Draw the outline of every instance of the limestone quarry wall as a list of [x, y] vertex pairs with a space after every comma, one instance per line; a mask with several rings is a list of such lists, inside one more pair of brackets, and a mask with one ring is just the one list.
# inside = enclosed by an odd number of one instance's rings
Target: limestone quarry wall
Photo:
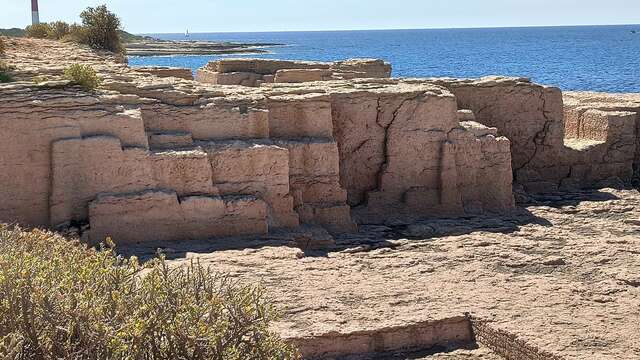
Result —
[[[511, 161], [508, 140], [488, 133], [475, 133], [461, 124], [458, 117], [455, 97], [448, 91], [433, 86], [398, 92], [382, 90], [369, 93], [338, 93], [333, 95], [333, 118], [335, 135], [339, 145], [341, 182], [347, 190], [349, 206], [366, 208], [367, 217], [380, 218], [391, 212], [437, 215], [456, 215], [471, 211], [498, 211], [514, 207], [512, 190]], [[490, 173], [496, 184], [485, 189], [482, 177]], [[484, 191], [484, 196], [476, 196]]]
[[631, 180], [638, 157], [637, 105], [630, 99], [624, 104], [624, 96], [610, 95], [605, 103], [599, 102], [595, 99], [577, 95], [569, 95], [570, 104], [565, 104], [560, 89], [533, 84], [525, 79], [488, 78], [477, 80], [461, 80], [439, 79], [432, 81], [455, 93], [459, 108], [471, 110], [479, 123], [497, 128], [498, 134], [510, 138], [515, 182], [531, 192], [547, 192], [591, 186], [605, 185], [614, 180], [626, 182]]
[[[63, 66], [51, 67], [52, 59], [42, 59], [38, 46], [50, 46], [48, 41], [25, 39], [12, 42], [7, 57], [16, 67], [16, 83], [0, 85], [0, 221], [27, 225], [52, 227], [87, 224], [86, 239], [95, 243], [110, 235], [118, 242], [189, 239], [243, 235], [263, 235], [280, 228], [292, 229], [304, 225], [320, 226], [334, 233], [358, 230], [355, 222], [380, 223], [391, 217], [456, 216], [471, 213], [508, 211], [514, 207], [512, 183], [531, 191], [546, 191], [596, 185], [612, 179], [629, 180], [640, 161], [638, 126], [639, 97], [621, 98], [590, 94], [567, 94], [564, 101], [559, 89], [533, 84], [526, 79], [492, 78], [473, 80], [431, 79], [387, 79], [391, 68], [382, 61], [319, 63], [252, 60], [227, 60], [209, 64], [208, 69], [227, 75], [249, 74], [264, 83], [247, 83], [243, 86], [220, 86], [130, 69], [106, 57], [63, 43], [54, 55], [84, 57], [104, 78], [101, 90], [89, 93], [61, 79]], [[53, 79], [37, 86], [31, 79], [40, 67]], [[336, 74], [354, 79], [335, 80]]]
[[[121, 89], [119, 95], [86, 93], [77, 88], [54, 88], [20, 84], [3, 88], [1, 137], [12, 140], [2, 143], [2, 163], [5, 187], [2, 193], [2, 221], [15, 221], [22, 224], [55, 227], [88, 222], [87, 239], [95, 243], [109, 236], [121, 243], [154, 240], [170, 240], [266, 233], [275, 228], [294, 228], [304, 224], [320, 225], [332, 232], [356, 231], [351, 209], [358, 208], [368, 221], [379, 221], [387, 211], [417, 215], [458, 215], [470, 211], [499, 211], [512, 208], [510, 157], [507, 140], [461, 123], [453, 94], [435, 85], [409, 85], [391, 81], [380, 84], [329, 81], [315, 87], [285, 84], [264, 89], [258, 98], [251, 93], [220, 96], [225, 101], [197, 100], [191, 105], [174, 105], [183, 101], [156, 88], [110, 84], [111, 89]], [[501, 182], [482, 183], [487, 172]]]
[[371, 59], [355, 59], [330, 63], [324, 62], [294, 61], [261, 59], [225, 59], [212, 61], [197, 71], [196, 80], [200, 82], [222, 85], [238, 85], [255, 87], [268, 83], [299, 83], [317, 81], [325, 81], [343, 79], [366, 78], [389, 78], [391, 74], [391, 65], [381, 60]]

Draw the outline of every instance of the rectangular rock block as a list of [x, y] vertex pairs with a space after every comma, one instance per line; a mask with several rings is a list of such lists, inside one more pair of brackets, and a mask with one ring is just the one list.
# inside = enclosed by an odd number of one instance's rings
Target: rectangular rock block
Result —
[[213, 185], [212, 176], [212, 172], [207, 153], [200, 149], [195, 150], [179, 151], [164, 151], [151, 153], [150, 159], [153, 170], [154, 177], [158, 187], [175, 191], [180, 196], [199, 194], [218, 195], [220, 191]]
[[73, 220], [86, 220], [88, 216], [87, 211], [87, 204], [101, 193], [122, 193], [135, 192], [151, 189], [157, 186], [149, 157], [149, 150], [138, 148], [123, 148], [119, 138], [107, 136], [95, 136], [95, 137], [60, 140], [53, 143], [52, 148], [52, 177], [50, 201], [50, 225], [55, 226]]
[[289, 180], [289, 153], [287, 149], [268, 143], [255, 143], [240, 141], [229, 141], [225, 142], [210, 142], [202, 144], [208, 155], [211, 166], [213, 183], [220, 190], [221, 194], [242, 194], [253, 195], [265, 201], [268, 205], [270, 225], [274, 227], [294, 227], [299, 225], [298, 217], [293, 208], [293, 198], [290, 193]]
[[331, 103], [329, 97], [322, 95], [315, 95], [311, 96], [297, 96], [271, 99], [268, 104], [269, 110], [269, 133], [272, 138], [283, 138], [320, 137], [331, 138], [333, 135], [333, 127], [331, 113]]
[[268, 112], [264, 110], [251, 108], [244, 109], [239, 106], [211, 104], [196, 106], [179, 107], [167, 105], [154, 105], [144, 106], [142, 110], [145, 127], [149, 132], [166, 133], [166, 132], [189, 133], [195, 141], [200, 140], [243, 139], [265, 138], [269, 137], [269, 125]]
[[135, 194], [113, 195], [101, 195], [89, 205], [90, 223], [90, 242], [95, 243], [102, 242], [106, 237], [110, 237], [118, 244], [126, 244], [151, 241], [170, 241], [244, 235], [262, 235], [268, 232], [266, 203], [252, 196], [233, 196], [229, 197], [209, 196], [186, 197], [180, 200], [175, 192], [149, 191]]

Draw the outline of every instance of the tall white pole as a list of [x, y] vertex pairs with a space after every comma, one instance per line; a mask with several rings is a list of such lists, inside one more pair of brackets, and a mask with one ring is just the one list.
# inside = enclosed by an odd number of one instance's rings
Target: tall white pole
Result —
[[35, 25], [39, 24], [40, 23], [39, 19], [38, 0], [31, 0], [32, 14], [32, 24]]

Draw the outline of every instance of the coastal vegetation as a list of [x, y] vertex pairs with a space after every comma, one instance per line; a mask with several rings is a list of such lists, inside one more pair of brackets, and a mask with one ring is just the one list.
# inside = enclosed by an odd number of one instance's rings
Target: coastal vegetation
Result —
[[0, 39], [0, 55], [4, 54], [6, 45], [5, 44], [4, 40], [1, 36]]
[[90, 65], [77, 64], [73, 64], [64, 70], [64, 78], [70, 81], [74, 84], [79, 85], [88, 90], [93, 90], [97, 89], [101, 82], [101, 81], [94, 69]]
[[121, 26], [121, 22], [117, 15], [109, 11], [105, 5], [94, 7], [89, 7], [80, 13], [80, 17], [82, 20], [83, 37], [81, 38], [81, 42], [94, 48], [123, 53], [124, 49], [118, 31]]
[[40, 24], [36, 24], [30, 25], [25, 28], [25, 32], [27, 37], [36, 38], [47, 38], [49, 34], [51, 28], [49, 24], [45, 23], [38, 23]]
[[10, 73], [13, 68], [6, 63], [5, 61], [1, 60], [0, 61], [0, 83], [5, 83], [14, 81]]
[[121, 28], [121, 22], [117, 15], [108, 10], [105, 5], [94, 7], [89, 7], [80, 13], [82, 24], [71, 24], [61, 21], [57, 21], [49, 23], [43, 23], [27, 26], [24, 33], [25, 36], [33, 38], [49, 39], [66, 41], [70, 41], [90, 46], [95, 49], [111, 51], [117, 53], [124, 53], [123, 38], [129, 42], [140, 37], [124, 32]]
[[38, 230], [27, 232], [0, 224], [0, 359], [266, 359], [297, 359], [297, 352], [267, 328], [276, 317], [276, 312], [261, 287], [240, 284], [215, 273], [195, 261], [184, 267], [170, 267], [162, 255], [143, 265], [135, 257], [127, 258], [117, 255], [111, 242], [96, 249], [51, 233]]

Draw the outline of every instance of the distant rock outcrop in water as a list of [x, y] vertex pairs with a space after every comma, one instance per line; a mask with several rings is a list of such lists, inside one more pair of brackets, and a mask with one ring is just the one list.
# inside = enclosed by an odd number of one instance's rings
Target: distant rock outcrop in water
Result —
[[[561, 91], [519, 78], [488, 78], [477, 80], [433, 79], [389, 79], [390, 66], [378, 60], [311, 63], [246, 60], [233, 60], [210, 64], [202, 72], [221, 74], [251, 73], [262, 78], [230, 87], [187, 80], [186, 71], [174, 70], [152, 69], [136, 70], [116, 62], [116, 58], [73, 45], [43, 40], [10, 39], [5, 60], [15, 67], [13, 83], [0, 85], [0, 184], [0, 221], [55, 227], [78, 223], [89, 224], [85, 235], [93, 242], [111, 236], [118, 242], [191, 239], [239, 235], [262, 235], [279, 228], [296, 229], [302, 224], [321, 226], [334, 233], [355, 231], [357, 222], [373, 223], [392, 217], [410, 218], [510, 211], [515, 205], [511, 184], [533, 193], [630, 180], [637, 164], [637, 116], [640, 99], [608, 97], [592, 102], [593, 96], [570, 94], [564, 109]], [[92, 65], [103, 80], [101, 90], [91, 94], [60, 80], [63, 69], [71, 61]]]
[[223, 85], [239, 85], [256, 87], [264, 83], [299, 83], [316, 81], [345, 80], [359, 78], [390, 78], [392, 69], [390, 64], [378, 59], [356, 59], [344, 61], [330, 62], [296, 61], [262, 59], [221, 59], [223, 60], [212, 61], [197, 71], [196, 77], [199, 82]]
[[172, 41], [147, 38], [142, 40], [132, 41], [125, 43], [127, 54], [131, 56], [158, 56], [181, 55], [212, 55], [231, 54], [254, 53], [264, 53], [268, 52], [265, 47], [280, 45], [281, 44], [261, 43], [254, 43], [250, 44], [222, 42], [196, 41]]

